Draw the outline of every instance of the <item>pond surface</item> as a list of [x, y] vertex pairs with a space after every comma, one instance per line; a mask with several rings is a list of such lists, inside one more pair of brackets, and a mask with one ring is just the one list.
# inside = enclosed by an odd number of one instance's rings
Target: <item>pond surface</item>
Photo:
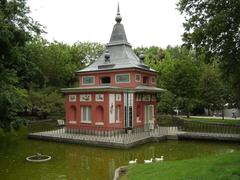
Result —
[[[149, 159], [152, 157], [159, 157], [164, 154], [165, 161], [187, 159], [202, 156], [215, 155], [228, 152], [240, 150], [240, 143], [228, 143], [208, 141], [197, 141], [183, 140], [179, 141], [173, 140], [163, 141], [159, 143], [150, 143], [127, 150], [123, 150], [97, 147], [92, 147], [81, 145], [67, 144], [33, 140], [28, 140], [25, 135], [21, 137], [9, 138], [0, 138], [0, 178], [6, 180], [24, 179], [22, 180], [32, 179], [37, 180], [62, 179], [80, 180], [78, 179], [89, 180], [107, 180], [113, 178], [114, 171], [117, 167], [128, 164], [128, 161], [137, 158], [139, 163], [143, 163], [143, 159]], [[37, 153], [52, 155], [52, 160], [44, 163], [31, 163], [26, 161], [25, 158], [30, 155], [36, 154]]]

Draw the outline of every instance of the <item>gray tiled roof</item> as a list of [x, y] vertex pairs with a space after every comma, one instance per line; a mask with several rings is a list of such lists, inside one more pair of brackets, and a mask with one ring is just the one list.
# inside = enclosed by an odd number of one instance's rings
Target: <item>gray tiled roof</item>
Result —
[[[121, 23], [121, 19], [116, 18], [117, 23], [114, 25], [111, 37], [109, 42], [106, 46], [110, 54], [110, 60], [109, 62], [105, 62], [105, 51], [97, 60], [87, 67], [81, 70], [77, 71], [78, 72], [98, 71], [105, 70], [112, 70], [130, 68], [136, 68], [145, 70], [153, 72], [157, 72], [143, 63], [141, 63], [139, 58], [137, 56], [133, 51], [131, 47], [130, 43], [128, 43], [124, 27]], [[120, 16], [119, 10], [117, 16], [119, 18]]]

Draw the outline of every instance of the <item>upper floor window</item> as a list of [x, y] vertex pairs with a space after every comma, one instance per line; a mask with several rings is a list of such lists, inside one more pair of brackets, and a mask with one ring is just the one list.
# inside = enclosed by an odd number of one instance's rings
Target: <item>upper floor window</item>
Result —
[[143, 78], [143, 82], [144, 84], [148, 84], [149, 82], [149, 77], [145, 76]]
[[137, 82], [141, 82], [141, 74], [136, 74], [135, 77], [135, 81]]
[[156, 81], [155, 77], [152, 77], [151, 80], [152, 83], [154, 84]]
[[95, 84], [95, 77], [93, 76], [82, 76], [82, 84], [85, 85], [91, 85]]
[[111, 77], [101, 77], [100, 80], [101, 80], [101, 84], [104, 84], [102, 85], [106, 84], [110, 84], [111, 82]]
[[116, 83], [129, 83], [130, 81], [130, 74], [117, 74], [116, 73], [115, 78]]

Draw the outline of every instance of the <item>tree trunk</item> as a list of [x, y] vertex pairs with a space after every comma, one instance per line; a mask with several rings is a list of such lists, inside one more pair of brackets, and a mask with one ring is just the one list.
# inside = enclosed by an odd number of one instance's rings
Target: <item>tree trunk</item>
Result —
[[207, 111], [208, 109], [208, 116], [210, 116], [210, 109], [208, 107]]
[[222, 109], [222, 120], [224, 120], [224, 106]]

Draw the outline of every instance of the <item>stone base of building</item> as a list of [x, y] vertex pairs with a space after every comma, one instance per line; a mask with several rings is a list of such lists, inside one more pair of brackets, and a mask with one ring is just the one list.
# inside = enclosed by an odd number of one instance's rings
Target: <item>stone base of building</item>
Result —
[[160, 127], [150, 131], [145, 131], [134, 133], [114, 133], [101, 135], [91, 134], [83, 134], [68, 132], [63, 128], [62, 129], [47, 131], [43, 132], [29, 133], [28, 137], [31, 139], [35, 139], [67, 143], [82, 144], [89, 145], [106, 147], [115, 148], [121, 148], [125, 149], [149, 142], [158, 142], [163, 140], [174, 139], [172, 140], [183, 139], [197, 139], [214, 140], [231, 141], [235, 141], [240, 142], [240, 135], [232, 134], [205, 133], [190, 132], [186, 132], [178, 131], [176, 127]]

